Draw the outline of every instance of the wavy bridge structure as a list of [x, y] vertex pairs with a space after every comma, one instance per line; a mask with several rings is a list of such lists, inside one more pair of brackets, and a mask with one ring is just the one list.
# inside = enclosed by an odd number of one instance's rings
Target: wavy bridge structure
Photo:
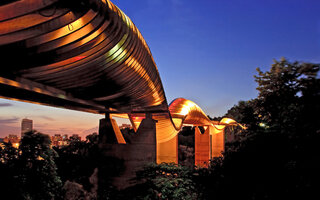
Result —
[[[238, 125], [234, 120], [224, 119], [220, 122], [212, 122], [197, 104], [189, 100], [178, 98], [168, 105], [158, 70], [148, 46], [138, 29], [133, 23], [121, 10], [108, 0], [5, 0], [0, 2], [0, 53], [2, 65], [0, 69], [0, 96], [4, 98], [100, 114], [105, 114], [106, 118], [101, 120], [99, 134], [102, 148], [106, 148], [105, 152], [111, 152], [127, 161], [132, 168], [139, 166], [136, 162], [154, 160], [158, 163], [167, 162], [178, 163], [178, 133], [183, 125], [202, 126], [206, 130], [202, 134], [198, 128], [195, 129], [195, 164], [205, 166], [212, 157], [219, 156], [224, 149], [224, 127], [228, 125]], [[114, 120], [114, 116], [130, 119], [138, 136], [129, 143], [124, 139]], [[133, 157], [140, 161], [132, 161]]]

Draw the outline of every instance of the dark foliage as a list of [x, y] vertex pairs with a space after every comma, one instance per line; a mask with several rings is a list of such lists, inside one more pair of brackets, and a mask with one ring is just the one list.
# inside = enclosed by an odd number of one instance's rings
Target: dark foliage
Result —
[[320, 138], [320, 118], [316, 116], [319, 112], [320, 92], [318, 73], [320, 65], [296, 62], [291, 63], [283, 59], [274, 63], [269, 71], [263, 72], [257, 68], [259, 74], [256, 78], [259, 94], [258, 98], [247, 102], [241, 101], [229, 111], [227, 115], [242, 123], [246, 123], [249, 127], [244, 138], [229, 144], [223, 158], [218, 158], [212, 161], [209, 169], [199, 169], [199, 175], [195, 179], [206, 199], [289, 199], [293, 198], [310, 199], [318, 194], [320, 171], [320, 152], [318, 146], [318, 142]]
[[275, 61], [270, 70], [271, 71], [263, 72], [258, 68], [257, 69], [259, 75], [254, 77], [259, 85], [257, 89], [259, 92], [255, 108], [261, 121], [277, 132], [285, 134], [303, 132], [304, 135], [319, 130], [316, 124], [320, 124], [320, 118], [316, 115], [320, 110], [320, 80], [317, 76], [319, 69], [319, 65], [317, 64], [293, 62], [292, 64], [283, 58], [281, 61]]
[[258, 127], [258, 115], [255, 109], [256, 100], [252, 100], [248, 101], [239, 101], [237, 105], [233, 106], [232, 108], [228, 110], [225, 116], [226, 117], [233, 119], [239, 123], [244, 124], [250, 129], [252, 130], [256, 130]]
[[[98, 140], [98, 133], [94, 133], [87, 136], [85, 141], [81, 141], [75, 140], [71, 141], [69, 145], [61, 148], [56, 149], [59, 155], [56, 159], [56, 161], [58, 168], [58, 173], [64, 183], [64, 196], [73, 196], [73, 198], [81, 198], [82, 195], [87, 199], [117, 199], [119, 194], [111, 184], [111, 178], [123, 171], [123, 161], [112, 157], [101, 156], [101, 149], [99, 149]], [[97, 183], [93, 183], [91, 179], [97, 179]]]
[[99, 158], [98, 139], [98, 134], [94, 133], [87, 136], [85, 141], [80, 141], [76, 139], [75, 140], [71, 140], [69, 145], [61, 148], [55, 148], [59, 155], [60, 156], [56, 158], [56, 162], [58, 167], [58, 173], [61, 178], [63, 182], [69, 181], [73, 181], [82, 185], [86, 190], [90, 191], [92, 185], [89, 181], [89, 177], [94, 173], [94, 169], [98, 167]]
[[195, 131], [194, 127], [186, 126], [182, 128], [182, 129], [178, 134], [178, 162], [179, 164], [184, 166], [188, 166], [192, 167], [194, 163], [194, 153], [195, 135]]
[[60, 190], [61, 192], [62, 183], [59, 176], [57, 174], [57, 169], [54, 160], [57, 155], [55, 151], [50, 147], [51, 143], [49, 136], [35, 131], [26, 132], [22, 140], [19, 149], [15, 149], [9, 144], [5, 144], [1, 151], [1, 182], [6, 183], [0, 188], [5, 190], [5, 194], [10, 194], [10, 196], [2, 195], [2, 199], [59, 199], [61, 196]]
[[180, 166], [173, 164], [161, 164], [159, 165], [155, 164], [151, 164], [146, 166], [143, 170], [137, 173], [137, 179], [145, 179], [148, 190], [144, 195], [139, 197], [141, 199], [179, 199], [190, 200], [197, 199], [198, 196], [194, 182], [192, 180], [192, 171], [188, 168]]
[[0, 188], [1, 194], [11, 194], [10, 197], [6, 197], [6, 195], [1, 195], [5, 198], [3, 199], [9, 199], [11, 198], [16, 199], [20, 197], [17, 193], [16, 189], [19, 185], [17, 169], [17, 165], [19, 154], [19, 150], [13, 147], [12, 147], [11, 143], [4, 143], [2, 147], [0, 145], [0, 175], [1, 179], [0, 184]]
[[186, 126], [185, 127], [184, 126], [180, 132], [179, 132], [178, 136], [179, 144], [182, 145], [189, 147], [194, 148], [194, 137], [195, 131], [194, 127]]

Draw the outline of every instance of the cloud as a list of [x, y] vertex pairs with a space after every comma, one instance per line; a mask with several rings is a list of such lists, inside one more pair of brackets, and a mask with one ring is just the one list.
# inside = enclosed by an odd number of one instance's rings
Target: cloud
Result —
[[4, 119], [5, 118], [0, 118], [0, 124], [7, 124], [18, 123], [19, 122], [19, 118], [17, 117], [12, 117], [14, 118], [10, 118]]
[[38, 131], [42, 133], [51, 135], [58, 134], [66, 134], [70, 135], [75, 134], [80, 134], [83, 130], [84, 129], [74, 128], [63, 128], [59, 127], [45, 126], [40, 125], [40, 127], [37, 123], [34, 128]]
[[14, 105], [10, 103], [0, 103], [0, 107], [9, 107]]
[[47, 123], [38, 123], [34, 125], [37, 127], [43, 128], [44, 126], [46, 128], [50, 125]]
[[12, 134], [19, 135], [20, 137], [21, 131], [20, 127], [16, 126], [12, 126], [2, 125], [1, 123], [0, 133], [0, 137], [2, 138], [8, 136], [10, 134]]
[[99, 127], [96, 127], [82, 131], [81, 135], [85, 135], [84, 136], [94, 133], [98, 133]]
[[49, 121], [54, 121], [56, 120], [52, 118], [47, 116], [39, 116], [39, 117]]

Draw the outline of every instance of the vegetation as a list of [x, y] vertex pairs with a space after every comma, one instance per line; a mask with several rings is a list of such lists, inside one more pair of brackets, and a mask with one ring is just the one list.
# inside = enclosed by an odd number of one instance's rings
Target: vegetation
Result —
[[75, 182], [81, 184], [86, 190], [90, 191], [92, 185], [89, 180], [89, 177], [93, 174], [95, 169], [97, 166], [99, 160], [98, 155], [99, 157], [98, 142], [98, 134], [95, 133], [87, 136], [85, 141], [71, 140], [70, 145], [60, 148], [53, 148], [58, 152], [59, 156], [55, 160], [57, 164], [58, 168], [58, 172], [61, 177], [63, 182], [66, 182], [67, 180]]
[[192, 171], [190, 168], [179, 166], [175, 164], [161, 164], [157, 165], [157, 164], [152, 163], [148, 165], [143, 170], [137, 173], [138, 179], [145, 179], [146, 182], [144, 187], [148, 188], [146, 195], [139, 198], [143, 199], [176, 199], [187, 200], [198, 199], [198, 195], [197, 193], [195, 184], [192, 179]]
[[257, 70], [259, 75], [254, 77], [259, 85], [257, 89], [260, 92], [256, 102], [256, 110], [261, 119], [261, 122], [264, 123], [271, 128], [271, 129], [281, 133], [296, 133], [302, 131], [304, 135], [306, 134], [310, 134], [318, 128], [316, 124], [319, 123], [319, 119], [314, 113], [319, 110], [320, 86], [320, 81], [317, 77], [319, 69], [319, 65], [308, 63], [301, 63], [297, 62], [291, 63], [284, 59], [280, 61], [275, 61], [270, 70], [264, 73], [258, 68]]
[[202, 169], [201, 174], [197, 180], [202, 186], [206, 199], [212, 198], [219, 199], [237, 198], [254, 199], [270, 199], [309, 198], [316, 193], [318, 187], [320, 154], [317, 147], [320, 136], [320, 118], [316, 116], [319, 112], [320, 92], [320, 81], [318, 77], [319, 65], [314, 64], [297, 62], [291, 63], [284, 59], [275, 62], [269, 71], [263, 72], [258, 68], [258, 75], [254, 77], [258, 84], [259, 94], [257, 98], [249, 101], [241, 101], [227, 112], [227, 116], [233, 118], [249, 127], [245, 133], [246, 137], [229, 145], [223, 157], [213, 161], [209, 169]]
[[[57, 173], [57, 169], [54, 160], [57, 154], [50, 146], [51, 142], [49, 136], [35, 131], [25, 133], [18, 150], [14, 148], [9, 144], [5, 144], [4, 148], [1, 149], [1, 172], [2, 182], [5, 183], [1, 188], [5, 191], [6, 194], [10, 194], [9, 199], [60, 199], [62, 183]], [[5, 195], [1, 196], [5, 198]]]

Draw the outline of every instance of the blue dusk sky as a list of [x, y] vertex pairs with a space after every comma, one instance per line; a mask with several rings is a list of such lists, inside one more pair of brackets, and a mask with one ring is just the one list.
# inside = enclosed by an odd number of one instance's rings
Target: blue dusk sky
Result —
[[[182, 97], [194, 101], [210, 116], [221, 116], [240, 100], [248, 100], [257, 97], [256, 84], [253, 77], [256, 73], [256, 68], [260, 67], [263, 71], [268, 70], [274, 59], [286, 58], [290, 61], [299, 61], [320, 63], [320, 0], [200, 0], [196, 1], [186, 0], [113, 0], [112, 2], [128, 15], [141, 32], [149, 46], [159, 70], [169, 104], [175, 98]], [[54, 108], [0, 99], [0, 137], [10, 134], [19, 134], [21, 118], [27, 117], [34, 120], [34, 125], [37, 130], [50, 134], [59, 133], [78, 133], [83, 135], [96, 131], [98, 124], [98, 119], [103, 116], [74, 111]]]

